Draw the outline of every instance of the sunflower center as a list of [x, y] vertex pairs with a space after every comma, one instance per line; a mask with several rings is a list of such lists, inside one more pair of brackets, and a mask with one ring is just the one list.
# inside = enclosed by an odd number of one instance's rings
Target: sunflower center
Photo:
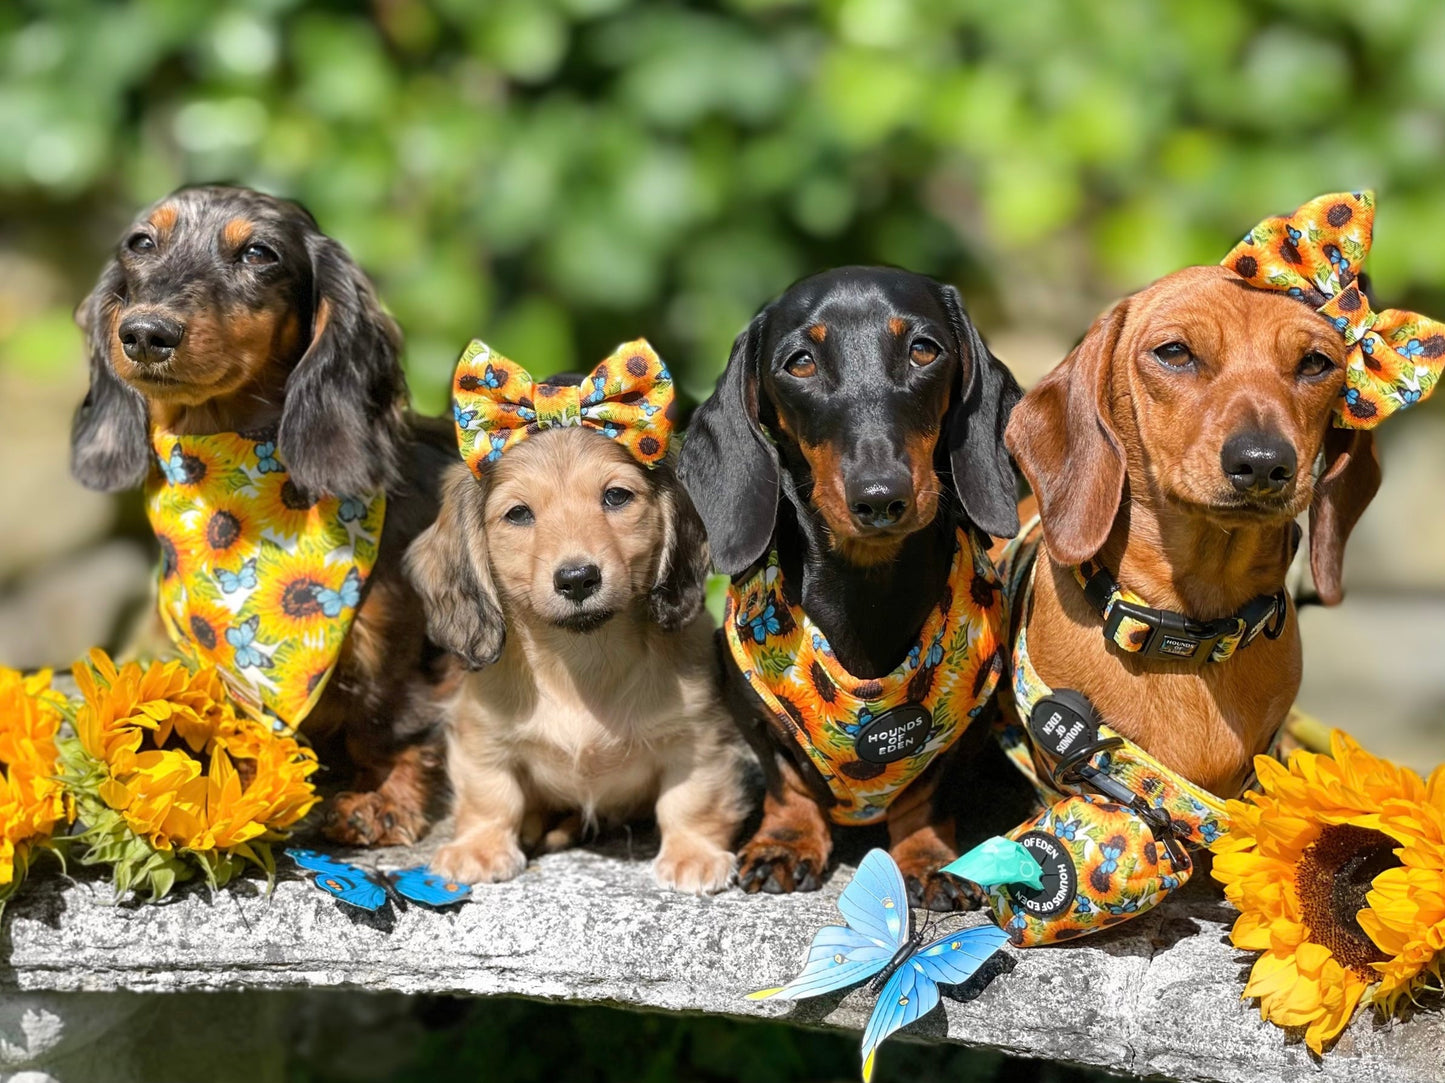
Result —
[[1358, 923], [1357, 915], [1367, 904], [1366, 897], [1375, 878], [1386, 869], [1400, 865], [1393, 851], [1399, 844], [1383, 832], [1351, 825], [1326, 825], [1318, 839], [1304, 851], [1297, 866], [1297, 886], [1305, 919], [1313, 940], [1327, 947], [1341, 965], [1370, 980], [1378, 976], [1369, 964], [1387, 960]]

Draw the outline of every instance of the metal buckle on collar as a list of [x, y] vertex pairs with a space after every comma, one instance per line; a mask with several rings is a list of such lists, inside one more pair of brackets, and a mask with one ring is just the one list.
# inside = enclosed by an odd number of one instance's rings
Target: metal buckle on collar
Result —
[[1203, 662], [1209, 659], [1215, 646], [1223, 636], [1235, 630], [1237, 626], [1233, 620], [1214, 622], [1192, 621], [1174, 612], [1155, 609], [1120, 599], [1114, 603], [1105, 623], [1105, 636], [1117, 643], [1119, 627], [1125, 615], [1148, 626], [1150, 632], [1139, 652], [1146, 657], [1165, 661], [1186, 662]]

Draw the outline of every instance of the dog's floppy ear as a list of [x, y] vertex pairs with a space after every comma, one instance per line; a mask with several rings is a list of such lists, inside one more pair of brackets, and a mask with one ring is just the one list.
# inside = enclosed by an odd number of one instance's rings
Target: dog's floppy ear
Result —
[[727, 575], [737, 574], [755, 563], [767, 549], [774, 531], [780, 494], [779, 454], [764, 433], [759, 418], [759, 373], [762, 332], [769, 310], [762, 310], [735, 340], [728, 363], [711, 397], [695, 410], [680, 457], [679, 476], [703, 520], [716, 566]]
[[1104, 544], [1119, 510], [1126, 471], [1125, 454], [1109, 417], [1109, 365], [1122, 329], [1128, 301], [1122, 301], [1098, 318], [1071, 354], [1021, 399], [1006, 429], [1006, 442], [1038, 499], [1045, 541], [1052, 558], [1064, 564], [1079, 563], [1094, 556]]
[[1004, 444], [1004, 432], [1012, 411], [1023, 394], [1011, 372], [988, 349], [968, 315], [958, 290], [949, 284], [939, 286], [960, 351], [960, 387], [945, 423], [945, 436], [954, 486], [969, 520], [993, 537], [1012, 538], [1020, 528], [1017, 514], [1018, 482]]
[[459, 462], [450, 468], [443, 484], [441, 507], [437, 520], [410, 545], [405, 558], [406, 573], [423, 601], [429, 636], [436, 644], [460, 656], [471, 669], [479, 669], [498, 661], [507, 638], [505, 621], [490, 569], [483, 517], [485, 491], [465, 464]]
[[704, 526], [687, 492], [668, 465], [664, 464], [654, 472], [664, 528], [657, 571], [648, 599], [649, 615], [665, 631], [675, 631], [689, 624], [703, 608], [710, 557]]
[[90, 374], [89, 391], [73, 417], [71, 437], [71, 472], [85, 488], [111, 492], [137, 487], [145, 478], [150, 454], [147, 435], [148, 413], [144, 398], [115, 374], [109, 360], [114, 317], [125, 283], [119, 263], [112, 257], [91, 293], [76, 309], [75, 319], [85, 336]]
[[360, 495], [388, 487], [396, 478], [401, 445], [405, 383], [399, 360], [400, 333], [394, 321], [383, 311], [369, 280], [339, 243], [315, 231], [306, 240], [312, 266], [314, 295], [312, 337], [308, 348], [287, 380], [278, 442], [290, 474], [299, 487], [313, 494]]
[[1373, 431], [1330, 428], [1324, 442], [1324, 470], [1315, 487], [1315, 495], [1310, 508], [1310, 567], [1316, 590], [1324, 605], [1337, 605], [1343, 598], [1343, 562], [1346, 543], [1351, 531], [1378, 490], [1382, 473]]

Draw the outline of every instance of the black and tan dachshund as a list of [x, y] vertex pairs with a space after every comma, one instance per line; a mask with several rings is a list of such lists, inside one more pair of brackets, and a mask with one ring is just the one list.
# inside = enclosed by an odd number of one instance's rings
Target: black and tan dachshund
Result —
[[386, 490], [388, 497], [380, 554], [334, 674], [303, 731], [314, 740], [340, 739], [356, 770], [352, 792], [338, 794], [327, 806], [326, 830], [336, 841], [362, 845], [408, 843], [422, 835], [440, 763], [436, 686], [448, 677], [438, 653], [427, 645], [422, 609], [400, 566], [405, 547], [436, 516], [439, 476], [456, 458], [451, 426], [427, 425], [408, 414], [397, 327], [379, 304], [369, 281], [340, 244], [325, 235], [300, 205], [243, 188], [211, 186], [182, 189], [156, 203], [131, 225], [77, 315], [89, 350], [90, 386], [72, 430], [72, 471], [85, 486], [109, 492], [135, 488], [155, 469], [148, 430], [156, 424], [178, 434], [273, 432], [300, 499]]
[[[901, 666], [949, 582], [959, 527], [1003, 538], [1017, 532], [1016, 479], [1002, 439], [1020, 389], [1009, 372], [985, 347], [954, 288], [896, 268], [846, 267], [803, 279], [758, 313], [737, 340], [715, 393], [696, 411], [682, 456], [681, 476], [706, 523], [715, 565], [737, 582], [776, 550], [789, 597], [826, 637], [836, 661], [860, 682], [885, 676]], [[740, 853], [739, 881], [746, 891], [784, 892], [819, 888], [832, 850], [829, 787], [747, 682], [724, 642], [722, 649], [734, 703], [769, 775], [762, 824]], [[935, 800], [945, 754], [892, 801], [887, 813], [891, 852], [905, 873], [914, 903], [947, 910], [961, 904], [955, 881], [932, 873], [955, 856], [952, 821]], [[988, 660], [994, 679], [1002, 668], [1002, 656]]]

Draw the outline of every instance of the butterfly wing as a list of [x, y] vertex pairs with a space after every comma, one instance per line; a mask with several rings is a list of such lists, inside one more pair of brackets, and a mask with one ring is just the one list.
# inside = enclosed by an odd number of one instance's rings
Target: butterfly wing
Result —
[[784, 986], [763, 990], [749, 994], [749, 999], [778, 998], [792, 1000], [818, 995], [860, 982], [879, 972], [893, 956], [895, 950], [881, 945], [853, 929], [843, 926], [824, 926], [815, 936], [809, 948], [803, 970]]
[[396, 891], [406, 899], [432, 907], [444, 907], [470, 898], [471, 886], [451, 882], [423, 865], [390, 872], [387, 877]]
[[938, 1004], [940, 997], [938, 986], [916, 963], [916, 955], [890, 977], [879, 995], [864, 1033], [861, 1050], [863, 1083], [870, 1083], [878, 1046], [893, 1033], [915, 1021]]
[[1007, 934], [994, 925], [987, 924], [966, 929], [934, 941], [909, 958], [888, 981], [879, 995], [864, 1035], [862, 1049], [864, 1082], [871, 1079], [877, 1047], [890, 1035], [930, 1011], [940, 1001], [939, 984], [960, 984], [969, 979], [1008, 939]]
[[904, 944], [909, 934], [909, 913], [906, 889], [902, 875], [893, 859], [882, 848], [869, 851], [860, 863], [853, 878], [841, 894], [837, 905], [850, 927], [880, 946], [886, 947], [890, 956]]
[[379, 910], [387, 901], [386, 889], [372, 881], [365, 871], [359, 867], [310, 850], [289, 849], [285, 852], [300, 867], [314, 873], [312, 880], [317, 887], [344, 903], [372, 912]]

